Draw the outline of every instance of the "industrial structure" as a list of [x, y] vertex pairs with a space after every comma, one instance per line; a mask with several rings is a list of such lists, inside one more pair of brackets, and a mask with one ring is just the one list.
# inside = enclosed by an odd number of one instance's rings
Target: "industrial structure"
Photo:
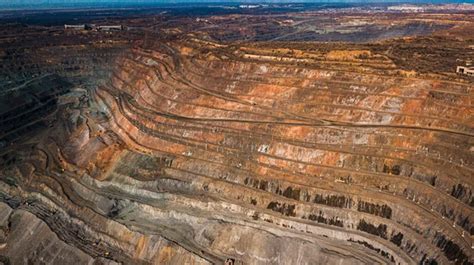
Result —
[[65, 29], [82, 30], [91, 30], [108, 31], [112, 31], [123, 30], [125, 26], [121, 25], [101, 25], [97, 26], [94, 24], [81, 24], [73, 25], [65, 24], [64, 27]]
[[470, 66], [458, 66], [456, 70], [456, 73], [470, 76], [474, 76], [474, 67]]

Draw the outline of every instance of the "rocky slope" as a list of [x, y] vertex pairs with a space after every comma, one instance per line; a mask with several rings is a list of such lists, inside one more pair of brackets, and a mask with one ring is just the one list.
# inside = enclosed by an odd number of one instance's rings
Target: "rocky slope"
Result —
[[[104, 60], [92, 64], [98, 71], [85, 72], [79, 67], [76, 78], [62, 68], [52, 71], [58, 73], [14, 86], [4, 95], [28, 94], [27, 101], [45, 112], [29, 111], [7, 101], [3, 104], [0, 198], [1, 261], [5, 263], [102, 264], [409, 264], [473, 264], [473, 164], [474, 136], [472, 99], [474, 95], [472, 79], [432, 74], [421, 75], [403, 68], [378, 48], [359, 46], [312, 50], [286, 44], [256, 45], [241, 43], [221, 43], [199, 38], [194, 33], [167, 37], [148, 35], [130, 45], [115, 41], [116, 54], [101, 54], [85, 52], [97, 42], [82, 47], [85, 60]], [[25, 116], [44, 125], [42, 129], [31, 130]], [[58, 87], [43, 95], [34, 88]]]

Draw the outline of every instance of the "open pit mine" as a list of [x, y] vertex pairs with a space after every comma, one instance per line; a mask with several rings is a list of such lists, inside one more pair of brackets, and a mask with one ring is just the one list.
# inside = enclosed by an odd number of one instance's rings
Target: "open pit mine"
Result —
[[474, 59], [474, 10], [428, 11], [421, 13], [357, 9], [297, 9], [243, 6], [234, 8], [164, 9], [68, 11], [0, 12], [0, 136], [0, 264], [430, 264], [474, 264], [474, 82], [471, 64]]

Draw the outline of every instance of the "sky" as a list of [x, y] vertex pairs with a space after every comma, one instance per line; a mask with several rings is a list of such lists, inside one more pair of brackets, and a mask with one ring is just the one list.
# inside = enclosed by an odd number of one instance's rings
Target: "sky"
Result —
[[[275, 0], [0, 0], [0, 4], [56, 4], [54, 3], [63, 4], [88, 3], [116, 3], [120, 2], [125, 3], [162, 3], [185, 2], [215, 2], [213, 3], [222, 2], [270, 2], [275, 3], [304, 2], [306, 1], [302, 0], [281, 0], [283, 1]], [[365, 0], [307, 0], [306, 2], [318, 2], [325, 3], [329, 2], [346, 3], [354, 3], [377, 2], [381, 3], [384, 2], [423, 2], [427, 3], [431, 2], [462, 3], [474, 3], [474, 0], [410, 0]]]
[[223, 3], [227, 2], [258, 3], [281, 3], [300, 2], [337, 3], [366, 3], [370, 2], [385, 3], [398, 3], [396, 2], [404, 3], [408, 2], [413, 3], [474, 3], [474, 0], [0, 0], [0, 7], [29, 6], [41, 6], [64, 5], [83, 5], [92, 4], [90, 5], [99, 4], [118, 3], [149, 4], [151, 3], [156, 4], [183, 3]]

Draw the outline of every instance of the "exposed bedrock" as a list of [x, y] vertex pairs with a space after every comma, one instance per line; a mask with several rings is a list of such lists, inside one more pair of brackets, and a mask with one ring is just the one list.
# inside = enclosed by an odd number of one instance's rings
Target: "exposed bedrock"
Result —
[[[199, 41], [190, 37], [171, 42], [157, 41], [149, 47], [138, 45], [113, 57], [114, 67], [104, 68], [98, 87], [81, 90], [57, 76], [49, 80], [62, 88], [52, 95], [55, 109], [38, 115], [51, 122], [36, 135], [19, 134], [15, 143], [7, 139], [1, 155], [0, 210], [0, 260], [17, 264], [33, 259], [51, 263], [140, 264], [220, 264], [225, 262], [240, 264], [473, 264], [472, 239], [474, 234], [473, 153], [472, 83], [410, 77], [401, 73], [385, 57], [359, 60], [360, 72], [346, 64], [352, 55], [336, 53], [301, 64], [282, 57], [280, 53], [263, 48], [231, 47]], [[6, 121], [16, 122], [15, 117], [29, 113], [11, 108], [2, 121], [2, 134], [13, 132]], [[21, 257], [15, 254], [27, 248], [29, 254]], [[24, 222], [29, 229], [19, 229]], [[331, 60], [338, 62], [324, 67]]]

